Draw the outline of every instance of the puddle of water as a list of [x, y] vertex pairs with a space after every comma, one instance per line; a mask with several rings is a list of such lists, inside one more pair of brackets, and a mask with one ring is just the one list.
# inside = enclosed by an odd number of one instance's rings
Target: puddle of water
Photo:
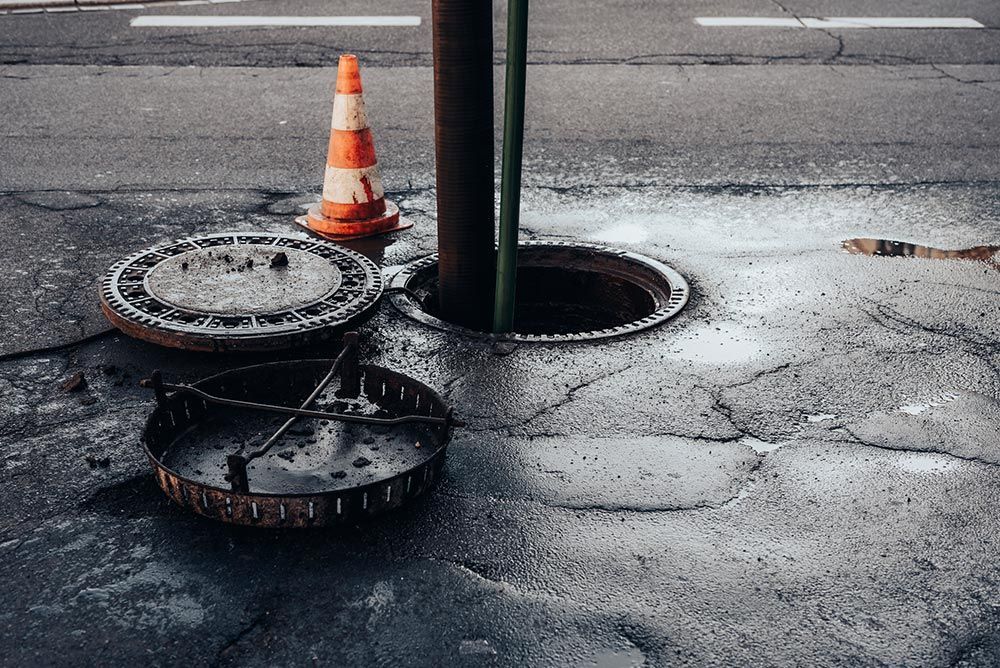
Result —
[[907, 414], [916, 416], [932, 408], [942, 406], [959, 398], [958, 394], [947, 393], [924, 402], [905, 404], [898, 409]]
[[1000, 265], [995, 257], [1000, 250], [1000, 246], [983, 245], [961, 250], [945, 250], [911, 243], [882, 239], [856, 238], [842, 241], [843, 248], [851, 254], [892, 257], [912, 257], [930, 259], [954, 259], [987, 262], [999, 269]]
[[944, 456], [932, 453], [927, 454], [913, 454], [899, 459], [897, 465], [903, 470], [910, 473], [939, 473], [947, 471], [955, 467], [955, 461]]
[[637, 648], [631, 648], [627, 650], [603, 652], [593, 657], [586, 665], [594, 666], [596, 668], [628, 668], [642, 666], [645, 662], [645, 655]]
[[707, 325], [689, 330], [684, 336], [676, 341], [669, 351], [672, 355], [685, 360], [710, 364], [725, 364], [743, 362], [758, 356], [764, 351], [761, 341], [749, 330], [740, 326], [724, 324], [720, 326]]
[[518, 452], [512, 472], [525, 494], [534, 499], [563, 508], [595, 508], [646, 511], [716, 505], [731, 497], [734, 489], [758, 460], [741, 442], [704, 444], [672, 436], [597, 438], [573, 436], [540, 438], [529, 441], [517, 441], [512, 445]]
[[746, 445], [754, 450], [758, 454], [765, 454], [776, 450], [785, 444], [781, 442], [774, 443], [763, 441], [759, 439], [751, 437], [747, 437], [740, 439], [739, 443]]

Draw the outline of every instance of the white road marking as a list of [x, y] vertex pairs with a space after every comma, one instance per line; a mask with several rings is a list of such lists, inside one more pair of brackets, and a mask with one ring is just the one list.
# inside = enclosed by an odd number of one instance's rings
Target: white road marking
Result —
[[130, 26], [135, 27], [320, 27], [343, 26], [420, 26], [421, 18], [417, 16], [239, 16], [196, 16], [162, 15], [160, 16], [143, 16], [132, 19]]
[[701, 26], [716, 27], [779, 27], [829, 29], [833, 28], [844, 29], [863, 29], [886, 28], [909, 29], [959, 29], [984, 28], [984, 25], [972, 18], [958, 17], [825, 17], [821, 18], [809, 17], [754, 17], [724, 16], [722, 17], [695, 17], [695, 22]]
[[803, 25], [798, 19], [785, 17], [696, 17], [695, 20], [699, 25], [715, 27], [803, 27]]
[[829, 17], [825, 18], [801, 18], [803, 24], [809, 28], [827, 29], [832, 28], [933, 28], [956, 29], [985, 28], [983, 24], [971, 18], [949, 17]]
[[42, 6], [4, 10], [0, 10], [0, 15], [13, 14], [35, 14], [40, 13], [115, 10], [141, 10], [171, 6], [179, 6], [202, 5], [238, 2], [242, 2], [246, 0], [157, 0], [147, 4], [135, 3], [118, 3], [91, 5], [66, 4], [47, 7]]

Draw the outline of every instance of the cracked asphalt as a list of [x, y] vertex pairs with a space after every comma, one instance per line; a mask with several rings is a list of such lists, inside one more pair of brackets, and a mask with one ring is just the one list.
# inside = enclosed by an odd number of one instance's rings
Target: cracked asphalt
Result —
[[[441, 485], [417, 505], [368, 525], [328, 531], [257, 532], [206, 522], [172, 507], [157, 489], [138, 440], [152, 401], [136, 382], [157, 367], [181, 382], [263, 359], [167, 351], [108, 330], [97, 304], [96, 282], [113, 261], [148, 244], [189, 235], [237, 229], [294, 233], [291, 220], [320, 190], [335, 59], [342, 50], [358, 51], [385, 187], [416, 227], [391, 237], [350, 244], [387, 268], [419, 258], [436, 249], [429, 7], [399, 0], [380, 3], [379, 13], [423, 15], [419, 29], [132, 30], [128, 18], [145, 13], [369, 14], [357, 0], [250, 2], [229, 5], [0, 16], [0, 227], [6, 247], [0, 289], [0, 665], [559, 665], [992, 666], [1000, 664], [998, 505], [1000, 498], [1000, 322], [997, 262], [850, 255], [840, 242], [865, 236], [956, 249], [1000, 243], [998, 9], [991, 2], [914, 2], [889, 9], [866, 0], [651, 2], [625, 0], [582, 9], [562, 0], [532, 6], [522, 237], [586, 241], [634, 250], [669, 263], [691, 282], [692, 300], [680, 316], [659, 329], [595, 344], [495, 346], [420, 326], [384, 303], [361, 331], [363, 357], [438, 387], [467, 424], [454, 435]], [[698, 28], [694, 15], [946, 15], [975, 17], [984, 30], [768, 30]], [[60, 385], [80, 370], [88, 387], [68, 393]], [[503, 3], [497, 3], [497, 44], [502, 45]], [[285, 356], [329, 356], [319, 347]]]

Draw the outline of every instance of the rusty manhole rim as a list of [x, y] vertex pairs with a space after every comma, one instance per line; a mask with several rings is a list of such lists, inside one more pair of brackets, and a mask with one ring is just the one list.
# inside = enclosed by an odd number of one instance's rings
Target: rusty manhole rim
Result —
[[[387, 289], [389, 301], [401, 312], [408, 317], [430, 327], [471, 337], [499, 341], [540, 343], [549, 342], [577, 342], [598, 340], [627, 335], [656, 327], [675, 317], [686, 305], [690, 297], [690, 288], [685, 278], [678, 272], [664, 263], [642, 254], [592, 243], [554, 240], [530, 240], [519, 242], [519, 248], [542, 248], [546, 247], [585, 250], [619, 260], [625, 265], [631, 265], [655, 277], [655, 286], [641, 276], [630, 272], [613, 273], [616, 277], [626, 279], [647, 290], [657, 303], [657, 309], [643, 317], [614, 327], [579, 332], [546, 334], [518, 333], [495, 334], [476, 330], [446, 321], [426, 311], [412, 293], [411, 283], [425, 270], [437, 264], [438, 254], [431, 254], [407, 264], [391, 278]], [[665, 290], [666, 294], [655, 294], [656, 289]]]
[[[301, 528], [340, 525], [400, 508], [429, 492], [440, 479], [451, 437], [451, 424], [442, 427], [434, 449], [422, 463], [391, 476], [358, 486], [303, 493], [240, 492], [189, 478], [175, 471], [163, 462], [164, 455], [154, 453], [154, 440], [175, 438], [198, 421], [208, 408], [205, 402], [190, 394], [176, 392], [160, 402], [146, 420], [141, 441], [144, 452], [153, 469], [157, 484], [170, 501], [182, 509], [203, 517], [231, 524], [278, 528]], [[428, 414], [446, 417], [450, 422], [451, 408], [436, 390], [418, 380], [387, 368], [371, 364], [358, 364], [366, 379], [374, 376], [384, 384], [386, 380], [400, 383], [404, 393], [407, 388], [424, 395], [430, 401], [424, 406]], [[333, 359], [306, 359], [277, 361], [226, 370], [190, 384], [192, 388], [205, 389], [231, 378], [269, 368], [315, 365], [325, 370]]]
[[[105, 274], [99, 287], [101, 308], [111, 324], [130, 336], [168, 347], [210, 352], [229, 351], [240, 352], [285, 349], [329, 340], [335, 330], [356, 324], [372, 314], [382, 295], [384, 284], [381, 269], [366, 256], [334, 243], [309, 237], [266, 232], [223, 232], [175, 239], [150, 246], [117, 261]], [[341, 272], [351, 271], [362, 277], [362, 285], [347, 289], [349, 296], [341, 301], [334, 300], [340, 287], [322, 300], [271, 314], [228, 316], [177, 307], [147, 293], [147, 277], [159, 263], [186, 252], [212, 247], [225, 248], [242, 244], [268, 245], [278, 251], [284, 248], [313, 253], [335, 264]], [[160, 303], [163, 313], [149, 313], [137, 305], [148, 302]], [[131, 300], [127, 289], [140, 287], [148, 294]], [[221, 321], [214, 327], [202, 326], [213, 319]], [[278, 317], [284, 322], [261, 324]], [[167, 315], [189, 320], [167, 320]], [[126, 273], [130, 271], [137, 272], [130, 280]], [[316, 315], [307, 314], [310, 309], [318, 311]], [[232, 326], [223, 322], [233, 320]]]

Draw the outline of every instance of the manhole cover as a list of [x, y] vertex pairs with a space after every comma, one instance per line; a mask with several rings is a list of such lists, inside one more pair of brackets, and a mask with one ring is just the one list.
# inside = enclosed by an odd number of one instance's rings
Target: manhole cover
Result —
[[195, 513], [226, 522], [267, 527], [309, 527], [352, 522], [402, 506], [430, 489], [439, 477], [454, 420], [451, 409], [433, 389], [408, 376], [382, 367], [358, 362], [357, 333], [347, 333], [343, 350], [337, 360], [306, 360], [275, 362], [230, 370], [190, 385], [166, 385], [158, 372], [142, 384], [156, 390], [157, 406], [147, 421], [143, 443], [161, 489], [178, 505]]
[[114, 264], [101, 285], [102, 309], [111, 322], [125, 333], [157, 344], [194, 350], [219, 351], [269, 350], [307, 344], [328, 338], [338, 328], [356, 323], [371, 311], [383, 291], [380, 269], [369, 259], [350, 250], [323, 241], [262, 233], [258, 234], [223, 233], [179, 240], [146, 249]]
[[438, 315], [437, 256], [431, 255], [407, 265], [392, 279], [390, 300], [404, 314], [433, 327], [475, 336], [494, 336], [500, 340], [531, 342], [580, 341], [606, 338], [632, 333], [662, 324], [680, 312], [689, 299], [689, 286], [680, 274], [663, 263], [639, 254], [593, 244], [540, 241], [519, 243], [517, 287], [513, 333], [499, 335], [478, 332], [446, 321]]

